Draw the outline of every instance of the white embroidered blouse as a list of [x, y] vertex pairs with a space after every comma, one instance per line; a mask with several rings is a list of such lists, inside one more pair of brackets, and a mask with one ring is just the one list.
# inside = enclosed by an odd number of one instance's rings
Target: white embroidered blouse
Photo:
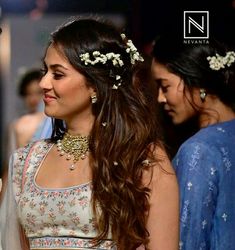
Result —
[[35, 177], [43, 159], [53, 145], [47, 139], [36, 143], [32, 143], [27, 146], [16, 151], [12, 160], [12, 171], [13, 193], [16, 201], [17, 215], [28, 239], [30, 244], [30, 249], [82, 249], [97, 249], [101, 250], [116, 249], [110, 237], [97, 246], [91, 241], [97, 234], [96, 224], [93, 215], [90, 200], [91, 200], [92, 184], [88, 183], [72, 187], [56, 189], [42, 188], [37, 185], [35, 181]]

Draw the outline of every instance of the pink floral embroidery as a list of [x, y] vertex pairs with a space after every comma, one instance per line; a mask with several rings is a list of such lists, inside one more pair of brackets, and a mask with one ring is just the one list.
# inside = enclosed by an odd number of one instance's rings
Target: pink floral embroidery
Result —
[[[18, 212], [27, 236], [30, 240], [30, 244], [32, 248], [43, 248], [89, 247], [92, 249], [93, 242], [85, 238], [93, 239], [97, 234], [97, 230], [95, 218], [93, 216], [90, 202], [91, 200], [92, 185], [89, 183], [68, 188], [54, 189], [46, 189], [38, 187], [35, 182], [35, 174], [45, 156], [53, 144], [45, 140], [38, 143], [33, 150], [31, 150], [32, 144], [25, 148], [16, 151], [13, 160], [13, 176], [14, 190], [18, 207]], [[28, 159], [28, 168], [25, 174], [24, 184], [22, 190], [22, 175], [26, 158], [30, 151], [30, 156]], [[102, 243], [99, 247], [101, 249], [116, 249], [111, 247], [112, 241], [108, 240]]]

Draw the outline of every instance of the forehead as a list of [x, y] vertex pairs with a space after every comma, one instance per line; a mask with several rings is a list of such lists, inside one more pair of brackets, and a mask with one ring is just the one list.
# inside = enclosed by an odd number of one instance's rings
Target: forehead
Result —
[[179, 83], [184, 83], [183, 79], [179, 76], [178, 75], [171, 72], [170, 72], [166, 66], [160, 63], [155, 60], [153, 60], [151, 66], [154, 80], [159, 84], [163, 86], [165, 85], [178, 86]]
[[58, 62], [66, 65], [70, 64], [68, 60], [63, 52], [63, 51], [62, 47], [56, 46], [52, 44], [47, 48], [46, 54], [44, 58], [45, 63], [50, 62], [50, 64], [58, 64]]
[[151, 69], [154, 79], [159, 80], [169, 80], [169, 81], [177, 79], [181, 78], [179, 76], [175, 74], [170, 71], [169, 70], [164, 64], [157, 62], [159, 61], [153, 60], [152, 61]]
[[154, 59], [152, 60], [151, 69], [153, 74], [155, 78], [165, 78], [163, 77], [170, 75], [168, 74], [172, 74], [165, 65], [164, 65], [160, 63]]

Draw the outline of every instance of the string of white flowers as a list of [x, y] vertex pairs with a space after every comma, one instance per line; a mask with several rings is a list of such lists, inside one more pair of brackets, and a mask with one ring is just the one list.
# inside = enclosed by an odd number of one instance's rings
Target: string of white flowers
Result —
[[[81, 62], [82, 61], [86, 65], [90, 64], [94, 65], [98, 63], [106, 64], [108, 60], [112, 62], [113, 66], [118, 67], [122, 67], [124, 64], [123, 60], [121, 59], [121, 55], [112, 52], [104, 54], [100, 53], [100, 51], [95, 51], [90, 54], [89, 52], [80, 55]], [[127, 40], [126, 45], [127, 46], [126, 51], [130, 56], [131, 64], [133, 64], [134, 65], [136, 61], [140, 61], [143, 62], [144, 60], [143, 58], [137, 50], [132, 41], [133, 40]], [[112, 86], [112, 89], [118, 89], [122, 84], [122, 80], [120, 75], [116, 75], [114, 79], [118, 82]], [[126, 39], [126, 35], [125, 34], [121, 34], [122, 39], [124, 40]]]
[[234, 64], [235, 60], [235, 52], [233, 51], [228, 51], [225, 56], [220, 56], [217, 52], [215, 56], [208, 56], [207, 59], [209, 61], [209, 65], [212, 70], [216, 70], [217, 71], [221, 69], [221, 68], [225, 68], [225, 66], [230, 67], [233, 62]]
[[[105, 64], [108, 60], [111, 60], [114, 66], [118, 66], [122, 67], [124, 64], [121, 58], [120, 59], [121, 55], [120, 54], [116, 54], [112, 52], [104, 54], [103, 54], [98, 51], [91, 52], [94, 59], [92, 60], [90, 55], [88, 52], [80, 55], [81, 61], [84, 61], [85, 65], [91, 64], [92, 65], [99, 63]], [[127, 46], [126, 51], [129, 55], [130, 53], [131, 64], [135, 64], [136, 61], [140, 61], [143, 62], [144, 60], [133, 43], [132, 40], [128, 39], [126, 43]], [[126, 39], [126, 35], [122, 33], [121, 36], [123, 40]]]
[[[132, 41], [133, 40], [128, 39], [126, 45], [127, 43], [127, 47], [126, 52], [130, 54], [131, 64], [135, 64], [135, 61], [139, 61], [143, 62], [144, 60], [142, 56], [140, 54], [137, 49], [134, 45]], [[121, 36], [123, 40], [126, 39], [126, 35], [123, 33], [122, 32]]]
[[104, 54], [103, 54], [98, 51], [94, 51], [92, 54], [94, 60], [91, 59], [89, 53], [85, 53], [80, 55], [81, 61], [84, 61], [85, 65], [91, 64], [92, 65], [96, 65], [94, 64], [100, 63], [105, 64], [108, 60], [112, 61], [113, 65], [118, 67], [118, 66], [122, 67], [124, 64], [122, 60], [120, 58], [120, 54], [116, 54], [112, 52]]

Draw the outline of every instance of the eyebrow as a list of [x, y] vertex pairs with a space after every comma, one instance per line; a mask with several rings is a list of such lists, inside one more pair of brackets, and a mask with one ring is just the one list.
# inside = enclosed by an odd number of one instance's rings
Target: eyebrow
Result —
[[154, 80], [157, 82], [163, 82], [169, 80], [166, 78], [155, 78]]
[[[51, 64], [53, 65], [49, 65], [49, 68], [53, 70], [56, 70], [58, 68], [64, 68], [62, 69], [67, 70], [69, 69], [60, 64]], [[45, 64], [45, 60], [43, 63], [45, 67], [46, 66], [47, 68], [46, 62]]]
[[56, 70], [54, 69], [60, 68], [64, 68], [62, 69], [67, 70], [69, 69], [60, 64], [53, 64], [49, 66], [50, 68]]

